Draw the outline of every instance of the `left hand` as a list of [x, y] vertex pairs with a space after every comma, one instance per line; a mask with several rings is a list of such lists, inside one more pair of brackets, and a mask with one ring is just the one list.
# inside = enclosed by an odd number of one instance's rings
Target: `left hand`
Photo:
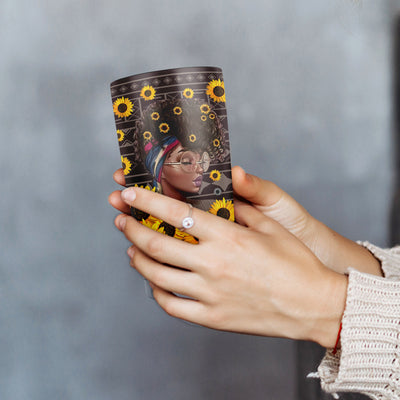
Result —
[[[151, 230], [123, 213], [116, 218], [116, 225], [134, 245], [127, 251], [131, 258], [131, 265], [153, 284], [153, 297], [168, 314], [185, 320], [216, 329], [267, 336], [273, 336], [315, 341], [326, 347], [334, 346], [346, 299], [347, 278], [325, 267], [309, 248], [279, 224], [248, 204], [235, 201], [235, 215], [241, 226], [197, 209], [193, 209], [194, 226], [186, 231], [199, 239], [198, 246], [183, 242]], [[180, 227], [183, 219], [188, 216], [189, 208], [187, 204], [140, 188], [128, 188], [121, 195], [125, 203], [163, 220], [176, 227]], [[176, 293], [190, 298], [177, 297]]]

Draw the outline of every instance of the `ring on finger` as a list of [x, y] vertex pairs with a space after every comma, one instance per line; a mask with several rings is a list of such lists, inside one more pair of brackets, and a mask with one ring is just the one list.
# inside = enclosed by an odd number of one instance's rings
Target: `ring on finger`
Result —
[[189, 215], [182, 220], [182, 226], [179, 230], [184, 231], [193, 227], [194, 225], [194, 221], [192, 217], [193, 210], [193, 206], [189, 203], [187, 203], [189, 207]]

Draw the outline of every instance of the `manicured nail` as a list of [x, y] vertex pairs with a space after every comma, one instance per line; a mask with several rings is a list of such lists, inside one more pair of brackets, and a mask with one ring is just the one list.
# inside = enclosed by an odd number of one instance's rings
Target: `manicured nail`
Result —
[[128, 248], [127, 251], [128, 256], [131, 258], [133, 257], [135, 251], [133, 247], [132, 246]]
[[134, 189], [133, 188], [130, 188], [123, 190], [121, 195], [122, 195], [123, 200], [126, 202], [131, 203], [135, 200], [136, 196], [136, 193]]
[[121, 215], [117, 221], [118, 226], [121, 231], [125, 228], [126, 222], [126, 216], [122, 215], [122, 217]]

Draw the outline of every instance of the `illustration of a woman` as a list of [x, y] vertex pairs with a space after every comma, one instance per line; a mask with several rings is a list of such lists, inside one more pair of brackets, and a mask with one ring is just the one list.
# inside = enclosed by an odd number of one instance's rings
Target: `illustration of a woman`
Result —
[[205, 101], [195, 100], [176, 99], [156, 102], [152, 104], [145, 110], [142, 121], [138, 125], [136, 132], [145, 165], [153, 178], [152, 184], [156, 191], [179, 200], [185, 200], [188, 195], [199, 193], [203, 180], [203, 173], [207, 171], [211, 160], [224, 158], [224, 137], [221, 124], [216, 115]]

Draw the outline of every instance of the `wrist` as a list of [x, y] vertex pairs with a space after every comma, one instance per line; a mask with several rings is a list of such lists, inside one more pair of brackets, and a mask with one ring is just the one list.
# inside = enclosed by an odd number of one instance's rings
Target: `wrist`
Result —
[[315, 322], [313, 331], [311, 335], [311, 340], [326, 348], [339, 348], [338, 337], [340, 336], [341, 324], [346, 304], [347, 295], [348, 277], [338, 273], [332, 272], [327, 282], [325, 291], [321, 292], [324, 297], [322, 300], [320, 311], [318, 318]]

